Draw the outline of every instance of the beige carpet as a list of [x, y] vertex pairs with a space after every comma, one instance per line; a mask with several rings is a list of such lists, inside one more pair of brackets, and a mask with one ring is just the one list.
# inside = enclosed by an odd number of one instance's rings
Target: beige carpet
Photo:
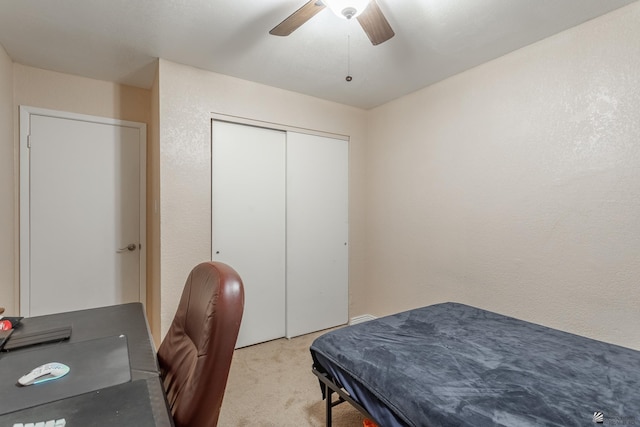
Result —
[[[309, 347], [314, 338], [322, 333], [316, 333], [288, 340], [284, 338], [236, 350], [234, 356], [222, 406], [218, 426], [223, 427], [257, 426], [262, 427], [290, 427], [325, 426], [325, 403], [322, 399], [318, 381], [311, 371], [312, 362]], [[333, 408], [333, 427], [363, 427], [363, 416], [346, 402]]]

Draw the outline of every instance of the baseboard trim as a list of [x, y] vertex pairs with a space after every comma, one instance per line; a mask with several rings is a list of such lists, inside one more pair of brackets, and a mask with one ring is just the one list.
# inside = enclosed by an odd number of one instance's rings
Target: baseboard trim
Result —
[[368, 314], [363, 314], [365, 315], [356, 316], [350, 319], [349, 325], [353, 325], [366, 322], [372, 320], [376, 319], [376, 317], [372, 315]]

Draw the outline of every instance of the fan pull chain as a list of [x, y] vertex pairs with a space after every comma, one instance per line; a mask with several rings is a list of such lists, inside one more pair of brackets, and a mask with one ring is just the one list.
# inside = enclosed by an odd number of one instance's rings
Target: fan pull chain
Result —
[[353, 79], [350, 72], [350, 34], [348, 34], [347, 43], [347, 75], [345, 79], [347, 82], [351, 82]]

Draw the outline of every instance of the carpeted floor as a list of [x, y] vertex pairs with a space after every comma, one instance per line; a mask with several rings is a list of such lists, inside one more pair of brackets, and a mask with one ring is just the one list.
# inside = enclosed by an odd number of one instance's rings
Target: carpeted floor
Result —
[[[307, 427], [325, 426], [325, 403], [321, 397], [321, 393], [317, 378], [311, 371], [312, 362], [309, 347], [311, 342], [322, 333], [316, 333], [290, 339], [280, 339], [236, 350], [234, 356], [222, 406], [218, 426], [223, 427]], [[346, 402], [333, 408], [333, 427], [363, 427], [363, 416]]]

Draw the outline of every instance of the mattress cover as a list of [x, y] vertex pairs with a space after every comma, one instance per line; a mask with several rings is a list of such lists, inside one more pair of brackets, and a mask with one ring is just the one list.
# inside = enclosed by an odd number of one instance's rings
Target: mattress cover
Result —
[[419, 426], [574, 426], [596, 425], [600, 414], [604, 425], [640, 425], [640, 352], [538, 325], [458, 303], [443, 303], [404, 312], [332, 331], [317, 338], [310, 346], [315, 368], [332, 376], [371, 414], [385, 427], [400, 425]]

